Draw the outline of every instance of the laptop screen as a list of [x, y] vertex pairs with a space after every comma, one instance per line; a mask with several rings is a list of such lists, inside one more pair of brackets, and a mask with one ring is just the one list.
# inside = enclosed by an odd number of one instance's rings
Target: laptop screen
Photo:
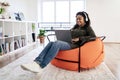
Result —
[[69, 30], [55, 30], [55, 34], [58, 41], [59, 40], [71, 43], [71, 39], [72, 39], [71, 35], [71, 31]]

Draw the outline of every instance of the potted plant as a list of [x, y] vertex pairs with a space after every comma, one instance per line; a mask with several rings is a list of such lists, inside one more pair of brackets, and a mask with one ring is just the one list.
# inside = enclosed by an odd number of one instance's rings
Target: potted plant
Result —
[[5, 11], [4, 8], [1, 7], [0, 10], [0, 19], [4, 18], [3, 17], [2, 15], [4, 12]]
[[0, 18], [4, 19], [5, 17], [6, 19], [6, 15], [4, 14], [6, 14], [8, 10], [7, 9], [8, 6], [10, 6], [8, 2], [0, 2]]
[[0, 13], [1, 15], [4, 11], [4, 8], [0, 8]]
[[40, 39], [40, 43], [44, 43], [45, 36], [45, 32], [46, 32], [44, 29], [40, 29], [39, 31], [38, 38]]

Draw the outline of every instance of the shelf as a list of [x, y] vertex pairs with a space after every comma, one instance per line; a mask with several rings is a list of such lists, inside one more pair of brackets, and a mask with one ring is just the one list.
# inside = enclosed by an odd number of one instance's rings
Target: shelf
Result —
[[33, 43], [32, 34], [32, 24], [36, 24], [36, 22], [34, 21], [19, 21], [7, 19], [0, 19], [0, 57], [1, 55], [3, 56], [5, 54], [9, 54], [11, 52], [17, 51], [16, 50], [24, 47]]

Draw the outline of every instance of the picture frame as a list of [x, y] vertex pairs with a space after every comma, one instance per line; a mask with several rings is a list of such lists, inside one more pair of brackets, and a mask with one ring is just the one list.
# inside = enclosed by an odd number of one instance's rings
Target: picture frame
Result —
[[21, 21], [25, 19], [24, 16], [25, 15], [21, 12], [17, 13], [14, 13], [15, 17], [15, 19]]
[[15, 19], [21, 21], [20, 16], [19, 18], [19, 13], [14, 13]]
[[21, 12], [19, 12], [19, 17], [21, 21], [25, 19], [24, 14]]

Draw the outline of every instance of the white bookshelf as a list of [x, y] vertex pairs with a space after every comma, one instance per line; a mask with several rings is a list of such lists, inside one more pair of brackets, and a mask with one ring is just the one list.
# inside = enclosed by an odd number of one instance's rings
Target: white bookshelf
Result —
[[22, 21], [10, 20], [6, 20], [0, 19], [0, 48], [1, 48], [0, 52], [0, 56], [2, 56], [6, 54], [10, 54], [8, 53], [13, 52], [16, 50], [24, 47], [34, 43], [32, 37], [32, 24], [35, 24], [36, 26], [36, 22], [32, 21]]

